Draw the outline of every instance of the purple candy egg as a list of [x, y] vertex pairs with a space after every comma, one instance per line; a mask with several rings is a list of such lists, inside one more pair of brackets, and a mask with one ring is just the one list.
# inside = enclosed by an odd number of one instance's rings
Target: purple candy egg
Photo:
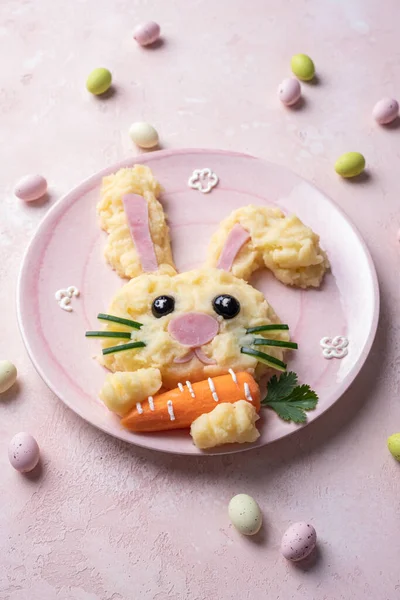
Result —
[[160, 26], [155, 22], [151, 21], [142, 24], [137, 27], [134, 32], [134, 38], [140, 45], [145, 46], [152, 44], [160, 37]]

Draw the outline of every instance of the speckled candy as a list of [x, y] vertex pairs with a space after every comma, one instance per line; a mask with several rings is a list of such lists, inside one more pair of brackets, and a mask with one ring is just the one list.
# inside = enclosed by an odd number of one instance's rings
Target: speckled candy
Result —
[[155, 42], [160, 36], [160, 25], [153, 21], [141, 24], [137, 27], [134, 32], [134, 39], [142, 46], [146, 46], [151, 44]]
[[17, 197], [24, 201], [29, 202], [37, 200], [42, 197], [46, 193], [47, 189], [47, 182], [45, 178], [40, 175], [36, 174], [34, 175], [28, 175], [20, 179], [14, 188], [14, 192]]
[[278, 96], [282, 103], [286, 106], [291, 106], [296, 103], [299, 99], [301, 95], [301, 86], [298, 80], [294, 78], [287, 78], [282, 81], [278, 89]]
[[375, 105], [372, 113], [374, 118], [379, 124], [383, 125], [388, 124], [394, 121], [397, 117], [399, 113], [399, 106], [398, 102], [394, 99], [388, 98], [384, 98], [379, 101]]
[[18, 471], [24, 473], [33, 470], [39, 462], [40, 452], [38, 444], [33, 436], [24, 432], [20, 432], [13, 437], [9, 444], [8, 451], [9, 460], [12, 466]]
[[230, 519], [235, 528], [243, 535], [255, 535], [260, 529], [262, 525], [262, 513], [256, 501], [250, 496], [246, 494], [238, 494], [231, 499], [229, 504], [228, 511]]
[[316, 545], [316, 532], [313, 526], [305, 522], [297, 522], [290, 526], [286, 531], [283, 536], [281, 544], [281, 552], [286, 559], [296, 562], [304, 559], [312, 552]]

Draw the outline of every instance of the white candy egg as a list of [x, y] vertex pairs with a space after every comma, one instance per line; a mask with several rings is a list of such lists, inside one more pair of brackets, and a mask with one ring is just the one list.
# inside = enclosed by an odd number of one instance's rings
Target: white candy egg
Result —
[[239, 494], [231, 498], [228, 509], [229, 518], [236, 529], [243, 535], [255, 535], [260, 529], [262, 525], [262, 513], [256, 501], [250, 496], [246, 494]]
[[40, 452], [38, 444], [33, 436], [24, 432], [20, 432], [13, 437], [9, 444], [8, 453], [10, 464], [18, 471], [24, 473], [33, 470], [39, 462]]
[[129, 134], [131, 138], [139, 147], [148, 149], [154, 147], [158, 144], [159, 140], [158, 134], [156, 130], [151, 124], [144, 122], [137, 122], [132, 124], [129, 130]]
[[39, 175], [27, 175], [19, 180], [15, 187], [14, 192], [17, 197], [24, 201], [29, 202], [37, 200], [42, 197], [46, 193], [47, 189], [47, 181], [43, 176]]
[[0, 394], [10, 389], [15, 382], [17, 378], [17, 370], [13, 363], [7, 360], [2, 360], [0, 363]]
[[287, 78], [282, 81], [278, 89], [278, 96], [282, 103], [287, 106], [290, 106], [294, 104], [300, 99], [301, 93], [301, 86], [298, 80], [294, 78]]
[[296, 522], [288, 528], [283, 536], [281, 544], [281, 552], [285, 558], [294, 562], [302, 560], [308, 556], [312, 552], [316, 545], [316, 532], [313, 526], [304, 522]]

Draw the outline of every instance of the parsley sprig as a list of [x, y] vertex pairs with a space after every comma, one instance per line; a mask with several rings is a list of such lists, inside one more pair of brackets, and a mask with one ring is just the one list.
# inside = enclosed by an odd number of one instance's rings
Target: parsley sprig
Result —
[[279, 417], [286, 421], [292, 421], [296, 423], [305, 423], [307, 419], [306, 411], [315, 409], [318, 401], [318, 395], [311, 389], [309, 385], [298, 385], [298, 378], [296, 373], [292, 372], [282, 373], [278, 380], [275, 374], [269, 381], [267, 387], [267, 395], [261, 404], [272, 409], [277, 413]]

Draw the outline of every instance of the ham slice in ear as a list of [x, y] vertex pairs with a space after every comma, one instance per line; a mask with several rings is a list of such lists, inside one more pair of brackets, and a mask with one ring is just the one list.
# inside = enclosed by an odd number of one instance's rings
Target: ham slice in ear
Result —
[[158, 265], [153, 242], [150, 234], [148, 210], [148, 205], [144, 197], [134, 194], [125, 194], [122, 199], [128, 224], [132, 238], [136, 248], [143, 271], [149, 272], [158, 270]]
[[230, 271], [237, 255], [243, 246], [251, 237], [248, 231], [237, 222], [230, 232], [225, 242], [218, 261], [217, 268], [222, 269], [226, 271]]

